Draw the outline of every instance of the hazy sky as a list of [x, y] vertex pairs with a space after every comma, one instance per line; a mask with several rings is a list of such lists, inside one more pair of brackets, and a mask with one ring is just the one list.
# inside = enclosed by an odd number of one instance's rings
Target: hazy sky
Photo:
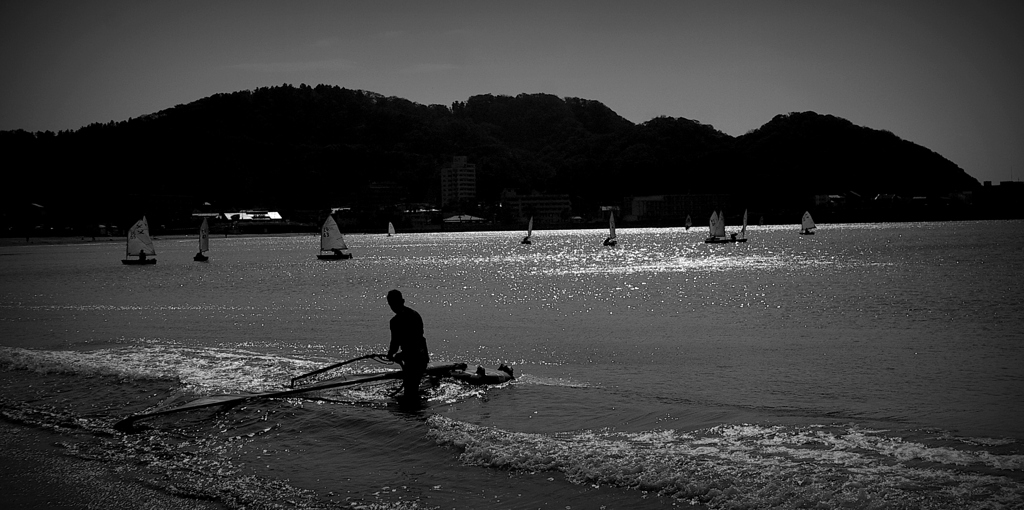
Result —
[[548, 93], [597, 100], [636, 124], [660, 115], [695, 119], [735, 136], [759, 127], [777, 114], [808, 110], [842, 117], [860, 125], [887, 130], [940, 153], [983, 182], [1024, 178], [1024, 1], [876, 1], [556, 1], [234, 1], [0, 0], [0, 129], [51, 130], [76, 129], [90, 123], [125, 120], [220, 93], [284, 84], [330, 84], [400, 97], [424, 104], [450, 104], [477, 94]]

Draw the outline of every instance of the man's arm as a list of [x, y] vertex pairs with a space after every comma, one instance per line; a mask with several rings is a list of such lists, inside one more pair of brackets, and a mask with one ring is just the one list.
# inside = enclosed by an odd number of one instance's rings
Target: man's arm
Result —
[[399, 339], [397, 334], [396, 334], [394, 321], [392, 320], [389, 325], [391, 333], [391, 338], [387, 355], [389, 359], [393, 357], [399, 349], [400, 344]]

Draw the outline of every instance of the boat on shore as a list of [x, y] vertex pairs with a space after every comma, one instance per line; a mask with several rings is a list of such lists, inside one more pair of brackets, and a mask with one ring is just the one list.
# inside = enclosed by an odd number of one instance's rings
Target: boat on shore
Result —
[[154, 244], [150, 236], [148, 222], [145, 216], [138, 221], [128, 230], [126, 248], [126, 257], [121, 261], [125, 265], [149, 265], [156, 264]]
[[324, 223], [321, 231], [320, 246], [320, 252], [316, 257], [321, 260], [336, 260], [351, 259], [353, 254], [345, 252], [348, 248], [343, 236], [336, 222], [332, 216], [328, 215]]

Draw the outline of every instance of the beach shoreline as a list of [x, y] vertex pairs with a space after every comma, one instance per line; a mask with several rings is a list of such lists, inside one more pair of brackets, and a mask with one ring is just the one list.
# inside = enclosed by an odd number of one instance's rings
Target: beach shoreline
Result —
[[[60, 433], [15, 423], [3, 418], [0, 422], [0, 491], [4, 496], [4, 507], [10, 509], [58, 508], [75, 509], [117, 509], [158, 508], [172, 510], [210, 510], [227, 508], [215, 502], [178, 497], [147, 486], [129, 476], [116, 472], [112, 466], [101, 462], [79, 458], [66, 454], [57, 443], [69, 439]], [[121, 466], [122, 469], [134, 472], [130, 466]]]
[[[0, 237], [0, 247], [33, 246], [87, 244], [122, 244], [126, 241], [124, 236], [113, 237], [109, 236], [48, 236], [46, 237], [31, 237], [27, 241], [22, 237]], [[257, 237], [280, 237], [313, 236], [308, 233], [279, 233], [257, 234], [232, 234], [224, 237], [240, 238]], [[152, 237], [156, 241], [166, 240], [170, 241], [193, 240], [198, 239], [198, 235], [174, 234]], [[210, 238], [221, 238], [219, 234]]]

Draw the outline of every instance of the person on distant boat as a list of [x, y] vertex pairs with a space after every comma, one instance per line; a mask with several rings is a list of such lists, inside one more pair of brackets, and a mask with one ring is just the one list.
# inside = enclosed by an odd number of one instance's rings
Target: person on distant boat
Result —
[[429, 355], [425, 338], [422, 317], [414, 310], [405, 305], [405, 301], [400, 291], [393, 289], [387, 293], [387, 302], [395, 315], [390, 321], [391, 339], [387, 357], [397, 362], [402, 366], [404, 395], [409, 398], [418, 396], [420, 383], [429, 362]]
[[604, 240], [603, 245], [606, 246], [615, 246], [616, 244], [615, 238], [611, 237], [609, 237]]
[[140, 250], [139, 255], [139, 260], [141, 261], [145, 261], [146, 259], [146, 254], [144, 250]]

